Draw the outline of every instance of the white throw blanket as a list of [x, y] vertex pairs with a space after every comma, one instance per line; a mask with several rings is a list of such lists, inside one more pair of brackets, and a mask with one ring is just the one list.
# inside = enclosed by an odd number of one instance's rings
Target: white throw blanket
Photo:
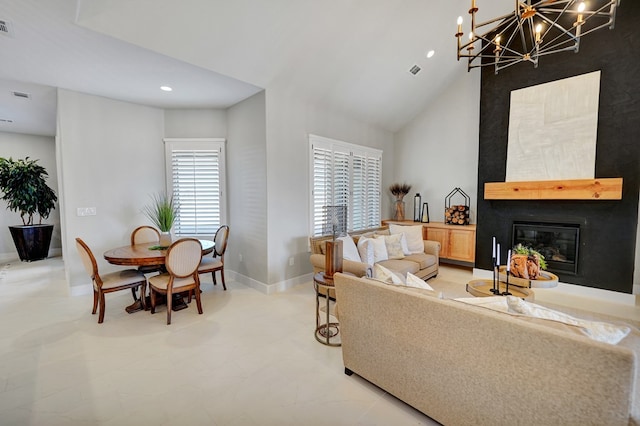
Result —
[[494, 296], [489, 297], [458, 298], [454, 300], [469, 304], [516, 316], [524, 316], [559, 322], [578, 327], [581, 332], [591, 339], [610, 344], [617, 344], [628, 335], [630, 331], [630, 327], [616, 325], [602, 322], [592, 321], [576, 318], [564, 313], [553, 310], [533, 303], [527, 302], [517, 297], [511, 296]]

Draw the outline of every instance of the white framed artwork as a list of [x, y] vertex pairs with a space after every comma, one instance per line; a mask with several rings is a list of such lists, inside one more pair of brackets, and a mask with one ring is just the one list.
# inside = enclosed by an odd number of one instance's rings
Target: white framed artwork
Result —
[[595, 177], [595, 165], [600, 79], [601, 71], [591, 73], [512, 91], [510, 106], [506, 177], [506, 182], [575, 179], [591, 179]]

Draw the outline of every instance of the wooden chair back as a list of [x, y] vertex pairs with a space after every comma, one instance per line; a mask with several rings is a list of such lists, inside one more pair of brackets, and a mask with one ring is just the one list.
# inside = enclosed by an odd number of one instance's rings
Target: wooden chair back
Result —
[[98, 268], [96, 260], [92, 252], [86, 243], [80, 238], [76, 238], [76, 247], [81, 259], [84, 266], [88, 274], [92, 279], [92, 280], [96, 281], [96, 278], [99, 278], [98, 272]]
[[192, 238], [183, 238], [173, 243], [168, 249], [165, 261], [165, 265], [169, 273], [175, 277], [180, 278], [185, 278], [192, 275], [198, 280], [198, 269], [202, 256], [202, 247], [199, 240]]
[[214, 257], [218, 256], [219, 257], [223, 257], [227, 247], [228, 238], [229, 234], [229, 225], [222, 225], [217, 231], [214, 240], [215, 244], [214, 249]]
[[131, 236], [131, 245], [146, 243], [152, 243], [160, 241], [160, 235], [159, 231], [155, 228], [150, 226], [140, 226], [132, 231]]

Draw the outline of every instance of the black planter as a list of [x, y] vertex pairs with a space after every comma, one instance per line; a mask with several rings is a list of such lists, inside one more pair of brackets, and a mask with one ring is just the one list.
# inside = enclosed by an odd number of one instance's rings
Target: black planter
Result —
[[53, 225], [43, 224], [38, 225], [31, 225], [9, 226], [10, 231], [21, 261], [33, 261], [47, 258], [49, 250], [53, 229]]

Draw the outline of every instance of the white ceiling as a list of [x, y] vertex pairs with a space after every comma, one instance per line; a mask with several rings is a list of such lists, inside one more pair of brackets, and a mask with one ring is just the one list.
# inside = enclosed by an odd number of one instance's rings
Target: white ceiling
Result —
[[[226, 108], [266, 88], [284, 89], [289, 94], [336, 110], [391, 131], [398, 130], [416, 115], [454, 78], [466, 72], [466, 67], [455, 58], [455, 22], [458, 15], [466, 15], [471, 0], [180, 0], [0, 0], [0, 19], [11, 23], [12, 36], [0, 35], [0, 119], [12, 119], [13, 123], [0, 122], [0, 131], [55, 135], [55, 90], [39, 86], [59, 87], [131, 102], [166, 108]], [[509, 11], [513, 4], [508, 0], [478, 0], [480, 20]], [[31, 99], [14, 98], [12, 91], [32, 93]], [[407, 71], [415, 64], [423, 68], [416, 77]], [[427, 60], [426, 52], [432, 48], [437, 52], [433, 58]], [[162, 84], [175, 89], [169, 93], [158, 90]]]

